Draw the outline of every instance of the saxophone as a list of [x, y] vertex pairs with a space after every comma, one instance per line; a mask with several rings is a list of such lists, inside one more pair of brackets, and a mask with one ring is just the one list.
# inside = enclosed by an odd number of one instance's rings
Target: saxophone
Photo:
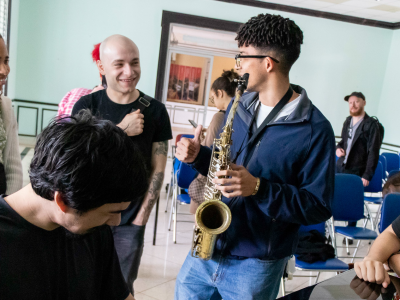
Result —
[[231, 136], [234, 116], [240, 99], [247, 85], [249, 74], [245, 73], [242, 77], [237, 80], [238, 84], [236, 95], [230, 111], [225, 125], [220, 135], [219, 139], [214, 139], [211, 158], [204, 195], [205, 200], [198, 208], [195, 215], [196, 224], [194, 228], [193, 239], [192, 243], [191, 256], [207, 260], [211, 259], [218, 233], [220, 234], [227, 230], [231, 222], [232, 217], [229, 207], [221, 201], [222, 196], [221, 191], [215, 189], [215, 185], [212, 181], [215, 177], [215, 172], [230, 169], [230, 147], [232, 144]]

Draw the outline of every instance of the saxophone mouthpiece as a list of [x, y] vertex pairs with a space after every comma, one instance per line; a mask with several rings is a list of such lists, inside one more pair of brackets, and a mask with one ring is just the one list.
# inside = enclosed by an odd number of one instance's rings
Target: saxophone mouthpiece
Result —
[[242, 94], [247, 88], [248, 81], [249, 77], [249, 74], [247, 73], [246, 72], [243, 76], [238, 79], [234, 80], [239, 83], [237, 88]]

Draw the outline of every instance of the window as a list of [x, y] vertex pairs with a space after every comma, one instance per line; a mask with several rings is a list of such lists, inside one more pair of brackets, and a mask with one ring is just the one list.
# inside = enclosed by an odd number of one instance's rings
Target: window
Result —
[[209, 101], [209, 94], [210, 88], [215, 79], [219, 77], [224, 70], [229, 70], [233, 69], [235, 65], [235, 61], [234, 57], [238, 52], [235, 32], [209, 29], [172, 23], [170, 26], [169, 41], [167, 56], [166, 71], [164, 79], [164, 93], [162, 98], [170, 114], [172, 128], [179, 127], [180, 129], [185, 128], [193, 130], [187, 119], [191, 119], [207, 128], [213, 116], [219, 110]]

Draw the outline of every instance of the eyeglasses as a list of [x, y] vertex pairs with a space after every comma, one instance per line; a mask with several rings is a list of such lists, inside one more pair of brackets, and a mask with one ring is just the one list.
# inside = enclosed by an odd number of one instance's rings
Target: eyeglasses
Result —
[[240, 58], [267, 58], [267, 57], [274, 61], [274, 62], [278, 63], [280, 62], [276, 59], [270, 56], [266, 55], [245, 55], [237, 54], [235, 57], [236, 63], [236, 67], [240, 67], [240, 62], [241, 62]]
[[212, 104], [216, 104], [214, 102], [214, 98], [212, 95], [210, 98], [209, 96], [209, 100]]

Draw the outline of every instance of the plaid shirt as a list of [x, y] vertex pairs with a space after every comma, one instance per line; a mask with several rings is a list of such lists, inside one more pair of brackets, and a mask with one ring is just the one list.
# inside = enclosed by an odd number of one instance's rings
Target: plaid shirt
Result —
[[74, 104], [83, 96], [90, 94], [92, 90], [84, 88], [76, 88], [67, 93], [63, 98], [59, 104], [59, 108], [58, 111], [57, 116], [69, 116], [71, 115]]

